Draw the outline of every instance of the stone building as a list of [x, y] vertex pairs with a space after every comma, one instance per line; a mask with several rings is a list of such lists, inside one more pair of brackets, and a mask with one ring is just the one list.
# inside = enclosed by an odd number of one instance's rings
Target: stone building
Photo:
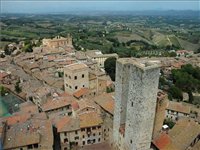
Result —
[[64, 83], [65, 91], [72, 94], [73, 93], [81, 89], [82, 88], [86, 88], [84, 87], [88, 88], [89, 86], [89, 75], [88, 66], [82, 63], [76, 63], [74, 64], [73, 64], [65, 66], [64, 71]]
[[56, 38], [50, 39], [43, 39], [42, 43], [44, 47], [53, 48], [65, 47], [67, 46], [72, 47], [72, 38], [68, 33], [68, 36], [66, 38], [58, 36], [54, 37]]
[[102, 124], [103, 122], [101, 118], [98, 113], [94, 112], [88, 112], [79, 115], [75, 117], [68, 117], [66, 116], [62, 118], [58, 121], [56, 125], [60, 138], [61, 150], [69, 150], [76, 147], [80, 147], [93, 144], [100, 143], [103, 141], [102, 136]]
[[109, 143], [113, 142], [112, 141], [113, 129], [113, 122], [114, 106], [114, 93], [104, 93], [98, 96], [94, 97], [94, 102], [98, 104], [100, 106], [101, 110], [102, 117], [103, 121], [103, 135], [104, 141], [105, 141]]
[[163, 132], [154, 139], [153, 142], [152, 142], [155, 147], [155, 149], [162, 150], [199, 150], [200, 148], [200, 125], [193, 120], [188, 118], [183, 118], [179, 120], [178, 120], [174, 127], [167, 133]]
[[26, 150], [30, 149], [39, 150], [53, 150], [53, 130], [51, 122], [47, 119], [45, 114], [43, 113], [39, 113], [41, 114], [28, 114], [16, 115], [5, 118], [3, 118], [0, 122], [0, 140], [2, 136], [3, 137], [1, 142], [2, 142], [4, 150]]
[[104, 72], [100, 70], [93, 70], [89, 68], [86, 64], [82, 63], [73, 63], [75, 64], [68, 65], [64, 67], [64, 83], [65, 91], [71, 94], [74, 94], [75, 97], [79, 99], [85, 97], [93, 97], [100, 94], [104, 92], [106, 92], [107, 82], [108, 78]]
[[52, 113], [54, 114], [59, 112], [60, 113], [70, 116], [72, 115], [72, 102], [76, 100], [75, 99], [73, 96], [66, 96], [64, 97], [58, 97], [50, 99], [45, 103], [41, 106], [43, 112], [44, 112], [48, 115], [52, 114]]
[[118, 55], [116, 53], [108, 54], [102, 54], [102, 52], [98, 50], [90, 50], [86, 51], [86, 55], [89, 56], [87, 57], [94, 61], [96, 61], [98, 65], [100, 68], [104, 68], [104, 63], [107, 58], [113, 57], [118, 58]]
[[168, 118], [172, 119], [172, 120], [176, 121], [182, 117], [189, 117], [190, 115], [190, 106], [188, 105], [184, 105], [183, 103], [179, 102], [169, 101], [167, 104], [167, 106], [165, 112], [165, 117]]
[[113, 140], [114, 148], [122, 150], [146, 150], [150, 149], [150, 146], [152, 138], [153, 127], [155, 114], [157, 94], [158, 90], [158, 85], [160, 69], [160, 65], [159, 61], [150, 61], [134, 59], [123, 58], [118, 60], [116, 64], [116, 73], [115, 106], [114, 112], [113, 135]]
[[160, 90], [159, 90], [157, 94], [157, 100], [156, 111], [154, 123], [153, 136], [154, 139], [160, 132], [163, 126], [163, 124], [165, 117], [165, 111], [167, 106], [168, 100], [169, 102], [167, 95], [164, 91]]

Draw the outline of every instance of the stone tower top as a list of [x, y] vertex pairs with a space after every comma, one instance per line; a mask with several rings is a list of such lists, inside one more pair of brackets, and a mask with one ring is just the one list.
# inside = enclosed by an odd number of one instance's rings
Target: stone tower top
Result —
[[155, 68], [159, 68], [161, 66], [161, 62], [158, 60], [151, 60], [145, 59], [129, 58], [122, 58], [118, 59], [118, 63], [119, 62], [122, 64], [132, 64], [143, 70], [146, 70]]

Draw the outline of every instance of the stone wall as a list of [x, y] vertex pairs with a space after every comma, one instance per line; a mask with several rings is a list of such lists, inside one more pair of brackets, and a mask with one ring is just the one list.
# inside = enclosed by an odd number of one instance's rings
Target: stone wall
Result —
[[124, 144], [122, 149], [133, 150], [145, 150], [150, 148], [151, 138], [152, 138], [153, 126], [155, 114], [157, 94], [158, 88], [159, 74], [160, 70], [157, 62], [140, 62], [139, 60], [127, 59], [119, 59], [116, 66], [116, 80], [115, 101], [116, 99], [114, 114], [114, 121], [113, 136], [114, 144], [117, 148], [118, 146], [120, 134], [119, 131], [119, 127], [123, 124], [125, 124], [125, 128], [124, 139], [122, 139]]

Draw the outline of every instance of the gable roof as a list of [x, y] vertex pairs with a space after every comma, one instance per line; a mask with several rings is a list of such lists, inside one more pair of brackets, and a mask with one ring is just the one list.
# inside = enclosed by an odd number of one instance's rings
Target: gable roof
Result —
[[97, 104], [101, 106], [102, 108], [108, 112], [113, 115], [114, 113], [114, 102], [115, 104], [114, 100], [113, 93], [109, 93], [109, 94], [107, 93], [103, 93], [105, 94], [102, 94], [98, 96], [95, 97], [94, 100]]

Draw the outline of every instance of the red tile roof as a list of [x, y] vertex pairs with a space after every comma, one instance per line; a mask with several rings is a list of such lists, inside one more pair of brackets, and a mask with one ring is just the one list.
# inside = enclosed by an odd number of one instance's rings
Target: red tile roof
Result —
[[102, 118], [100, 116], [97, 112], [90, 112], [86, 113], [79, 115], [80, 121], [80, 128], [84, 128], [89, 127], [101, 125], [103, 122]]
[[106, 93], [103, 93], [105, 94], [102, 94], [98, 96], [95, 97], [94, 100], [97, 104], [101, 106], [104, 110], [108, 111], [109, 113], [113, 115], [114, 113], [114, 105], [115, 101], [114, 100], [113, 93], [108, 93], [110, 94]]
[[75, 109], [75, 111], [79, 109], [79, 105], [77, 101], [73, 101], [71, 104], [74, 111]]
[[166, 147], [170, 142], [170, 138], [166, 133], [162, 133], [164, 134], [161, 134], [158, 138], [153, 141], [154, 145], [159, 149], [161, 150], [162, 149]]
[[2, 81], [4, 77], [8, 76], [9, 74], [5, 72], [0, 72], [0, 81]]
[[75, 92], [74, 93], [73, 95], [77, 98], [79, 98], [84, 95], [86, 95], [89, 91], [89, 89], [87, 88], [81, 88], [81, 89]]
[[8, 126], [9, 125], [12, 125], [18, 123], [22, 123], [26, 121], [30, 118], [31, 118], [31, 114], [19, 114], [21, 115], [16, 115], [8, 117], [1, 119], [7, 121]]
[[59, 97], [58, 99], [52, 100], [48, 100], [47, 103], [46, 103], [42, 105], [42, 109], [43, 111], [47, 111], [63, 107], [69, 105], [71, 105], [72, 101], [76, 99], [73, 98], [75, 97], [69, 96], [65, 97]]
[[60, 132], [74, 131], [80, 129], [79, 119], [78, 118], [74, 118], [67, 116], [65, 116], [62, 118], [56, 123], [57, 131]]

